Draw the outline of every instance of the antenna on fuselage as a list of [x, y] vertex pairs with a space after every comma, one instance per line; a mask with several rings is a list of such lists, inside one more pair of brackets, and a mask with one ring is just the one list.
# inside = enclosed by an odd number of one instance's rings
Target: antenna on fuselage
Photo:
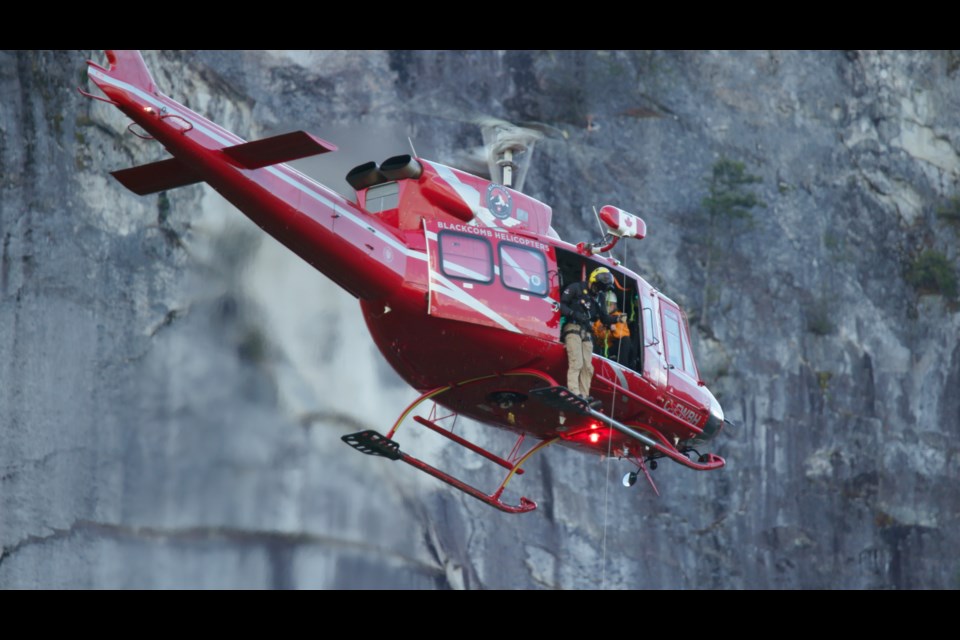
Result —
[[601, 238], [606, 238], [608, 232], [604, 228], [597, 209], [595, 205], [593, 207], [593, 211], [601, 234]]
[[419, 157], [416, 152], [413, 144], [412, 139], [409, 135], [408, 137], [408, 141], [411, 149], [412, 155], [413, 158], [417, 158]]

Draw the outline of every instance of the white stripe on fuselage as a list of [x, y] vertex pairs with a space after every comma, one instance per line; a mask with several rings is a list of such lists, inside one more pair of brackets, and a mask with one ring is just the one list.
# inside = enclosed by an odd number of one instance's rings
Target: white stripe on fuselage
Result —
[[530, 282], [530, 278], [515, 260], [507, 253], [501, 250], [500, 253], [502, 259], [519, 274], [529, 288]]
[[521, 333], [520, 329], [491, 309], [462, 290], [437, 272], [431, 270], [430, 274], [432, 282], [440, 286], [434, 286], [433, 290], [439, 293], [443, 293], [457, 301], [474, 310], [495, 322], [505, 328], [513, 332]]
[[490, 279], [466, 267], [464, 267], [449, 260], [444, 260], [442, 267], [445, 272], [455, 271], [470, 278], [479, 282], [486, 282]]
[[628, 383], [624, 374], [622, 365], [616, 362], [598, 354], [593, 354], [602, 360], [606, 361], [614, 372], [620, 383], [623, 388], [629, 389]]
[[448, 183], [468, 206], [478, 219], [487, 227], [509, 227], [520, 223], [516, 220], [511, 218], [504, 219], [503, 225], [498, 224], [498, 219], [490, 213], [488, 209], [480, 205], [480, 194], [475, 188], [462, 182], [452, 169], [443, 165], [429, 161], [423, 159], [423, 162], [434, 168], [438, 175]]

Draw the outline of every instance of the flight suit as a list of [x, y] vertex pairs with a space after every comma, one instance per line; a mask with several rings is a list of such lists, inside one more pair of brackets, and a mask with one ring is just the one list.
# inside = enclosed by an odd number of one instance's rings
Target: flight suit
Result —
[[567, 387], [571, 392], [584, 398], [588, 397], [594, 371], [592, 364], [593, 348], [593, 321], [598, 319], [607, 325], [615, 325], [616, 319], [606, 313], [590, 291], [589, 285], [585, 282], [574, 282], [566, 287], [561, 294], [560, 305], [561, 312], [566, 321], [563, 328], [561, 337], [565, 345], [568, 358]]

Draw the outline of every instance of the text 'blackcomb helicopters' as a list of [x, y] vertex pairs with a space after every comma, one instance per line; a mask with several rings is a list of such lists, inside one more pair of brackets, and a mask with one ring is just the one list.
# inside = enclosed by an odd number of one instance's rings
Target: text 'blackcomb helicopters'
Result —
[[[353, 168], [346, 179], [356, 192], [355, 203], [283, 163], [336, 150], [335, 146], [301, 130], [249, 143], [159, 92], [138, 51], [107, 50], [109, 68], [88, 61], [88, 76], [107, 97], [90, 96], [116, 106], [143, 130], [138, 135], [161, 142], [172, 158], [112, 173], [125, 186], [141, 196], [205, 181], [277, 240], [357, 298], [374, 342], [400, 376], [422, 394], [403, 411], [385, 435], [367, 430], [342, 438], [360, 452], [405, 462], [502, 511], [516, 513], [534, 510], [537, 504], [523, 496], [516, 505], [503, 501], [505, 487], [532, 455], [550, 444], [558, 444], [599, 456], [612, 455], [631, 461], [638, 468], [623, 478], [627, 486], [661, 458], [669, 458], [694, 470], [714, 470], [726, 464], [721, 457], [694, 449], [717, 435], [725, 421], [720, 405], [701, 380], [693, 357], [686, 317], [676, 304], [614, 259], [601, 256], [623, 237], [643, 239], [647, 228], [641, 219], [610, 205], [598, 211], [608, 234], [604, 243], [574, 245], [561, 240], [551, 226], [552, 208], [519, 191], [523, 150], [504, 136], [498, 149], [493, 182], [422, 158], [403, 155]], [[625, 314], [636, 357], [629, 363], [594, 354], [594, 393], [601, 406], [591, 406], [556, 382], [565, 379], [567, 359], [560, 335], [559, 292], [601, 266], [614, 275], [620, 307]], [[505, 469], [505, 478], [493, 492], [486, 492], [401, 450], [396, 432], [410, 415], [415, 422]], [[460, 415], [517, 434], [516, 444], [505, 456], [488, 451], [447, 428]], [[413, 415], [426, 402], [434, 403], [428, 416]]]

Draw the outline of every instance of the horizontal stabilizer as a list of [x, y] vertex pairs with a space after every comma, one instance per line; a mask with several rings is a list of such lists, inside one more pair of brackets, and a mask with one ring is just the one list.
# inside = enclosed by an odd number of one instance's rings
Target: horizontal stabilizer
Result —
[[165, 160], [118, 171], [111, 173], [118, 181], [130, 190], [139, 195], [147, 195], [161, 191], [189, 185], [199, 182], [203, 179], [175, 158]]
[[337, 150], [336, 146], [303, 131], [297, 131], [264, 139], [224, 148], [223, 152], [242, 166], [248, 169], [256, 169], [271, 165], [299, 159]]

